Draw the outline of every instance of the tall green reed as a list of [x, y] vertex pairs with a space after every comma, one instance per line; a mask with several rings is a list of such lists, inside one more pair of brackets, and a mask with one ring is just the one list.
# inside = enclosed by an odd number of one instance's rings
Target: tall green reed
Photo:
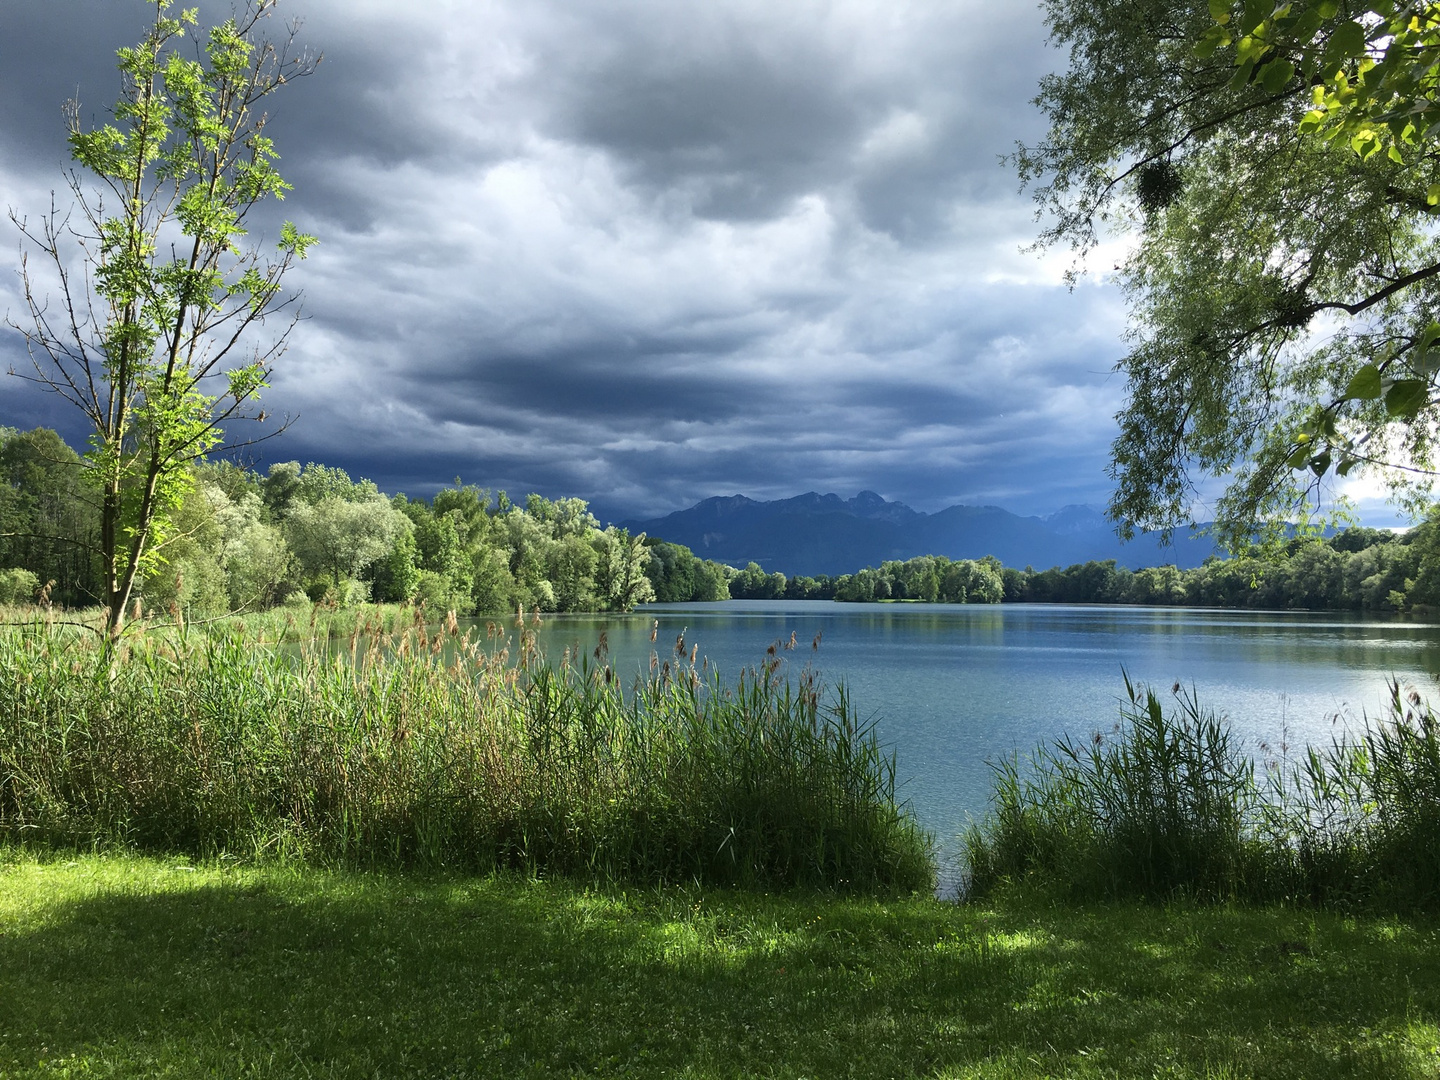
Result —
[[1167, 716], [1154, 690], [1133, 685], [1127, 676], [1120, 723], [1114, 733], [1079, 744], [1067, 738], [1036, 750], [1025, 768], [1015, 759], [997, 765], [992, 819], [968, 832], [965, 843], [973, 892], [985, 893], [1005, 878], [1034, 877], [1083, 895], [1161, 895], [1179, 892], [1212, 897], [1243, 893], [1254, 870], [1254, 836], [1260, 802], [1253, 769], [1226, 725], [1201, 708], [1194, 693], [1177, 690], [1178, 711]]
[[1308, 747], [1297, 763], [1272, 762], [1261, 772], [1225, 722], [1176, 685], [1176, 709], [1167, 715], [1154, 691], [1126, 679], [1120, 722], [1113, 733], [1080, 745], [1068, 739], [1037, 748], [1024, 763], [1014, 759], [997, 763], [991, 814], [965, 835], [970, 896], [988, 895], [1005, 882], [1023, 880], [1078, 897], [1238, 899], [1433, 909], [1440, 905], [1440, 723], [1418, 694], [1392, 683], [1388, 713], [1326, 747]]
[[1319, 901], [1346, 904], [1376, 902], [1388, 907], [1440, 910], [1440, 725], [1430, 704], [1392, 680], [1385, 716], [1366, 723], [1358, 734], [1341, 736], [1325, 748], [1310, 748], [1294, 772], [1291, 797], [1287, 800], [1287, 838], [1297, 890]]
[[465, 633], [452, 621], [436, 633], [418, 622], [390, 635], [357, 625], [347, 647], [263, 648], [236, 629], [138, 637], [109, 662], [87, 639], [41, 624], [0, 634], [0, 836], [14, 842], [74, 845], [118, 844], [153, 850], [333, 861], [354, 865], [516, 866], [539, 872], [634, 880], [898, 890], [928, 888], [933, 873], [929, 840], [894, 796], [894, 765], [871, 728], [859, 723], [842, 690], [828, 695], [807, 675], [784, 680], [773, 657], [728, 687], [682, 649], [626, 692], [601, 650], [553, 665], [539, 656], [527, 630], [513, 644]]

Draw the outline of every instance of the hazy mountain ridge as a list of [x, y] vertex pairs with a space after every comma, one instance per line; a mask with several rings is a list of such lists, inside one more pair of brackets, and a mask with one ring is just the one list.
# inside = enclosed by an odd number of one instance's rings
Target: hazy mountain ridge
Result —
[[620, 522], [626, 528], [691, 548], [698, 556], [740, 566], [755, 560], [768, 571], [781, 571], [787, 575], [844, 574], [889, 560], [932, 554], [958, 559], [994, 555], [1008, 566], [1044, 568], [1110, 558], [1131, 569], [1174, 562], [1183, 568], [1197, 566], [1215, 550], [1211, 540], [1177, 535], [1171, 547], [1163, 547], [1149, 534], [1122, 545], [1102, 511], [1087, 505], [1069, 505], [1045, 517], [1023, 517], [994, 506], [955, 505], [930, 515], [864, 490], [849, 500], [812, 491], [787, 499], [760, 502], [741, 495], [713, 497], [660, 518]]

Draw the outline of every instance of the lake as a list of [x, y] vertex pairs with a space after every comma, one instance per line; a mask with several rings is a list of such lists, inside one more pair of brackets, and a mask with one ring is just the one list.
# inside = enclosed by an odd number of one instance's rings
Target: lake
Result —
[[[991, 776], [988, 762], [1067, 734], [1080, 739], [1115, 726], [1124, 691], [1122, 673], [1155, 687], [1168, 702], [1175, 682], [1195, 690], [1202, 705], [1226, 716], [1252, 753], [1269, 758], [1329, 739], [1382, 711], [1391, 677], [1432, 697], [1433, 672], [1440, 672], [1440, 624], [1335, 613], [1253, 612], [1106, 606], [1030, 605], [851, 604], [830, 602], [732, 601], [717, 604], [647, 605], [629, 615], [547, 616], [540, 630], [541, 647], [554, 659], [576, 643], [588, 653], [605, 630], [614, 667], [629, 682], [648, 662], [652, 649], [668, 657], [680, 632], [731, 682], [746, 667], [759, 666], [770, 643], [796, 636], [797, 649], [782, 653], [792, 674], [811, 663], [826, 682], [844, 682], [861, 717], [875, 719], [883, 741], [895, 750], [900, 792], [940, 842], [943, 857], [953, 857], [955, 836], [986, 808]], [[660, 624], [654, 646], [649, 639], [655, 621]]]

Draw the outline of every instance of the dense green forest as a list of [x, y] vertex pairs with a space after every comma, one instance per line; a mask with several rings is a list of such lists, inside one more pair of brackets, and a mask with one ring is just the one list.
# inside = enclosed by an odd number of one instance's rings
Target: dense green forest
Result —
[[1004, 566], [995, 558], [952, 560], [928, 554], [904, 561], [895, 560], [839, 577], [788, 577], [749, 565], [730, 579], [730, 595], [737, 599], [911, 600], [946, 603], [1145, 603], [1226, 608], [1304, 608], [1319, 611], [1431, 611], [1440, 607], [1440, 515], [1400, 535], [1383, 528], [1351, 527], [1332, 536], [1291, 540], [1275, 554], [1214, 559], [1187, 571], [1175, 566], [1154, 566], [1132, 571], [1110, 559], [1042, 570]]
[[[600, 526], [581, 498], [550, 500], [532, 494], [520, 505], [502, 493], [457, 483], [428, 499], [384, 495], [373, 482], [321, 464], [278, 463], [262, 473], [224, 462], [200, 463], [163, 549], [166, 562], [143, 579], [142, 606], [203, 615], [321, 602], [411, 601], [442, 612], [627, 610], [638, 603], [764, 599], [870, 601], [1110, 603], [1389, 611], [1440, 608], [1440, 514], [1404, 534], [1356, 527], [1326, 538], [1296, 538], [1273, 556], [1214, 559], [1188, 571], [1167, 565], [1130, 571], [1111, 560], [1038, 570], [1005, 567], [996, 559], [956, 560], [930, 555], [868, 567], [849, 575], [787, 576], [752, 563], [741, 570], [698, 557], [686, 546]], [[0, 430], [0, 602], [24, 602], [37, 598], [73, 607], [95, 604], [100, 593], [95, 498], [84, 484], [80, 458], [53, 430]]]
[[896, 601], [967, 603], [1035, 602], [1205, 606], [1230, 608], [1398, 611], [1440, 609], [1440, 515], [1404, 533], [1355, 526], [1329, 537], [1294, 538], [1274, 555], [1208, 559], [1202, 566], [1183, 570], [1171, 565], [1131, 570], [1106, 560], [1040, 570], [1005, 567], [991, 556], [971, 561], [928, 555], [866, 568], [850, 575], [788, 578], [753, 564], [731, 576], [728, 593], [736, 599], [830, 599], [855, 602]]
[[1276, 609], [1396, 611], [1440, 609], [1440, 518], [1438, 514], [1403, 534], [1356, 526], [1329, 537], [1294, 538], [1275, 554], [1208, 559], [1203, 565], [1185, 570], [1169, 564], [1132, 571], [1109, 560], [1039, 570], [1002, 567], [997, 561], [953, 562], [937, 555], [890, 562], [824, 583], [823, 593], [844, 600], [903, 600], [969, 602], [1102, 603]]
[[[221, 461], [194, 466], [189, 489], [162, 549], [164, 563], [144, 578], [140, 594], [143, 606], [205, 615], [315, 602], [414, 601], [441, 612], [626, 610], [655, 596], [646, 568], [652, 559], [643, 537], [601, 527], [581, 499], [548, 500], [531, 494], [521, 506], [500, 493], [458, 483], [427, 500], [385, 495], [370, 481], [353, 479], [339, 468], [292, 462], [273, 465], [263, 474]], [[84, 486], [80, 457], [51, 430], [0, 429], [0, 602], [24, 602], [36, 597], [73, 607], [96, 604], [102, 587], [97, 556], [98, 515], [94, 493]]]
[[[1208, 559], [1202, 566], [1183, 570], [1171, 564], [1132, 571], [1109, 560], [1039, 570], [1005, 567], [996, 559], [956, 560], [930, 555], [868, 567], [850, 575], [787, 578], [753, 564], [731, 575], [728, 594], [735, 599], [828, 599], [856, 602], [909, 601], [959, 603], [1095, 603], [1273, 609], [1399, 611], [1440, 609], [1440, 518], [1439, 514], [1403, 534], [1355, 526], [1331, 536], [1293, 539], [1275, 554]], [[652, 565], [658, 599], [667, 599], [665, 580]], [[679, 550], [678, 562], [691, 553], [674, 545], [655, 544], [655, 549]]]

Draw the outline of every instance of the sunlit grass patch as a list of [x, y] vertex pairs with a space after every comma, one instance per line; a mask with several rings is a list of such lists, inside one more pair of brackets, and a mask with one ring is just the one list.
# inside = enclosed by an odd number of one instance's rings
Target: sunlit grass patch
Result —
[[1011, 891], [984, 906], [687, 887], [598, 887], [505, 874], [482, 876], [225, 866], [128, 857], [53, 857], [11, 852], [0, 871], [0, 1075], [25, 1078], [71, 1074], [336, 1076], [413, 1075], [859, 1076], [1415, 1078], [1435, 1075], [1440, 995], [1440, 943], [1433, 922], [1295, 910], [1116, 903], [1061, 906]]

